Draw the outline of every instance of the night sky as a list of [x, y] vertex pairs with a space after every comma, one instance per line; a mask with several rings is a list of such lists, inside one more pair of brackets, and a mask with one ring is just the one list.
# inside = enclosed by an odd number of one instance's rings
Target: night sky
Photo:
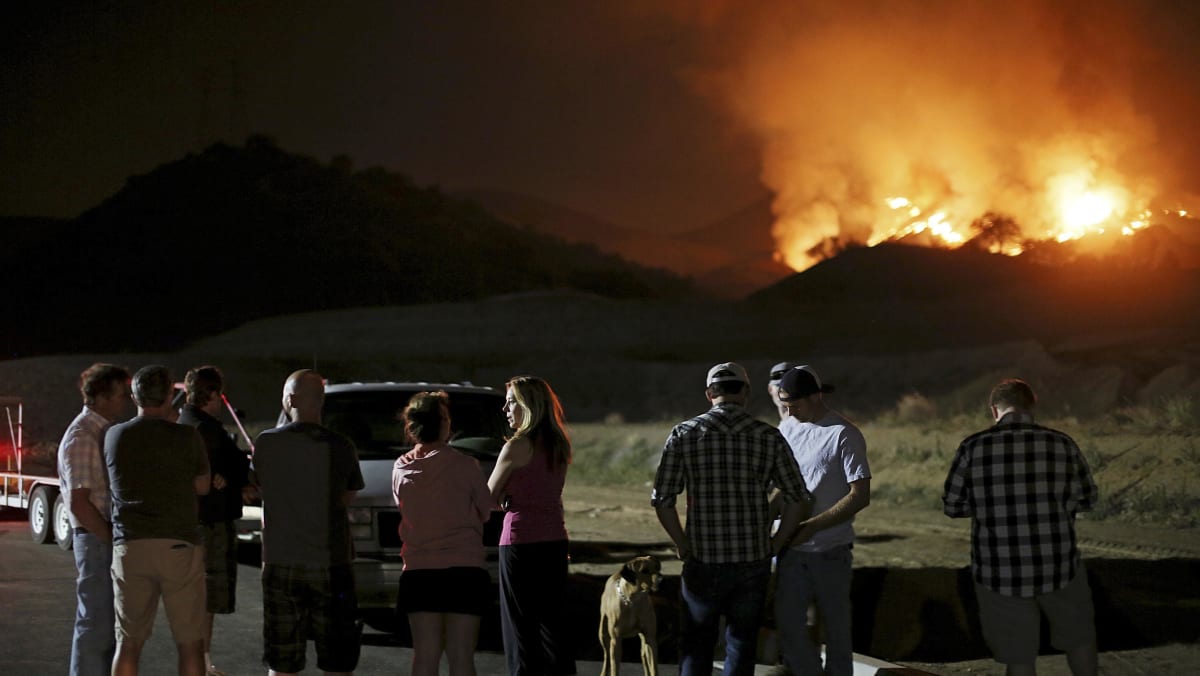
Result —
[[[1200, 91], [1200, 11], [1184, 1], [1086, 3], [780, 2], [588, 1], [575, 2], [7, 2], [0, 30], [0, 172], [0, 215], [73, 217], [120, 189], [126, 179], [219, 141], [241, 144], [252, 133], [267, 134], [284, 149], [324, 160], [347, 154], [358, 169], [377, 164], [449, 190], [479, 188], [517, 191], [562, 204], [619, 225], [675, 231], [704, 226], [771, 194], [780, 213], [815, 219], [832, 208], [844, 229], [855, 224], [855, 200], [880, 200], [898, 181], [1003, 199], [1034, 175], [1028, 158], [1003, 156], [1008, 148], [1049, 146], [1066, 131], [1095, 152], [1092, 161], [1121, 167], [1116, 180], [1153, 179], [1153, 196], [1184, 200], [1200, 194]], [[934, 159], [920, 155], [941, 142], [947, 150]], [[977, 166], [1013, 165], [985, 176]]]

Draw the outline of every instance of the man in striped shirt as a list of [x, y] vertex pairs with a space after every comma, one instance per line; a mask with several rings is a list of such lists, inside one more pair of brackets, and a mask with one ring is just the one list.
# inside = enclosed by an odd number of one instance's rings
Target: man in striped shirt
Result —
[[958, 448], [944, 486], [944, 511], [948, 516], [972, 518], [972, 566], [984, 635], [997, 661], [1006, 664], [1009, 675], [1034, 674], [1039, 645], [1040, 614], [1044, 612], [1050, 624], [1052, 645], [1066, 653], [1070, 670], [1077, 676], [1098, 672], [1093, 604], [1086, 574], [1076, 544], [1075, 513], [1092, 509], [1098, 493], [1087, 464], [1075, 442], [1066, 434], [1035, 424], [1032, 413], [1036, 398], [1031, 387], [1019, 378], [1000, 382], [991, 392], [990, 409], [996, 425], [966, 438]]
[[[680, 675], [711, 674], [720, 616], [726, 616], [724, 675], [753, 674], [757, 641], [766, 595], [771, 557], [791, 539], [804, 513], [809, 495], [788, 444], [777, 429], [752, 417], [745, 409], [750, 385], [744, 367], [731, 362], [715, 365], [706, 378], [706, 395], [712, 405], [709, 411], [676, 426], [665, 443], [651, 498], [659, 519], [683, 562]], [[771, 517], [768, 494], [776, 487], [782, 492], [784, 508], [780, 527], [775, 537], [770, 535]], [[685, 531], [676, 508], [677, 495], [687, 490], [687, 523]]]

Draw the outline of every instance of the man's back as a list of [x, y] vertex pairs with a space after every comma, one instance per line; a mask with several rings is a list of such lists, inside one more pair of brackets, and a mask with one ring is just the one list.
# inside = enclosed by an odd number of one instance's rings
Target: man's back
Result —
[[768, 492], [776, 485], [799, 501], [805, 494], [804, 484], [786, 442], [775, 428], [752, 417], [741, 406], [717, 405], [707, 412], [676, 426], [666, 444], [655, 485], [655, 495], [674, 495], [686, 489], [688, 506], [687, 531], [698, 559], [710, 563], [719, 563], [762, 560], [770, 557]]
[[1035, 424], [1028, 414], [1008, 413], [993, 427], [970, 436], [959, 447], [945, 485], [944, 510], [948, 516], [972, 516], [972, 565], [976, 580], [996, 592], [1014, 596], [1030, 596], [1061, 588], [1074, 577], [1079, 561], [1074, 529], [1075, 513], [1091, 509], [1097, 493], [1089, 469], [1074, 441], [1066, 434]]
[[114, 543], [132, 539], [165, 538], [198, 543], [195, 477], [208, 473], [208, 460], [202, 439], [194, 429], [157, 418], [138, 416], [130, 421], [110, 427], [105, 437], [105, 457], [111, 484]]
[[263, 497], [263, 563], [330, 565], [347, 564], [351, 559], [351, 547], [344, 496], [346, 492], [363, 488], [363, 480], [353, 445], [345, 438], [315, 423], [293, 423], [259, 434], [252, 465]]

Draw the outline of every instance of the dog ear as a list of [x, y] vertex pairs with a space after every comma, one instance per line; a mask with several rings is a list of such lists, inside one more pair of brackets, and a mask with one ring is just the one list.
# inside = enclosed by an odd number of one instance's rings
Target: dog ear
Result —
[[621, 577], [632, 585], [636, 585], [637, 576], [637, 572], [633, 567], [636, 563], [636, 561], [629, 561], [621, 568]]

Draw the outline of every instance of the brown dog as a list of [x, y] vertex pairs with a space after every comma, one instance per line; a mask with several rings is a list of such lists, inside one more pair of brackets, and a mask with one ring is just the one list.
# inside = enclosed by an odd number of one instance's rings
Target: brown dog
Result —
[[641, 662], [646, 676], [657, 676], [657, 665], [656, 616], [650, 593], [657, 590], [661, 577], [661, 564], [656, 558], [649, 556], [639, 556], [627, 562], [620, 571], [610, 576], [601, 595], [599, 637], [604, 654], [601, 676], [616, 676], [619, 672], [622, 648], [622, 639], [638, 635], [641, 641]]

